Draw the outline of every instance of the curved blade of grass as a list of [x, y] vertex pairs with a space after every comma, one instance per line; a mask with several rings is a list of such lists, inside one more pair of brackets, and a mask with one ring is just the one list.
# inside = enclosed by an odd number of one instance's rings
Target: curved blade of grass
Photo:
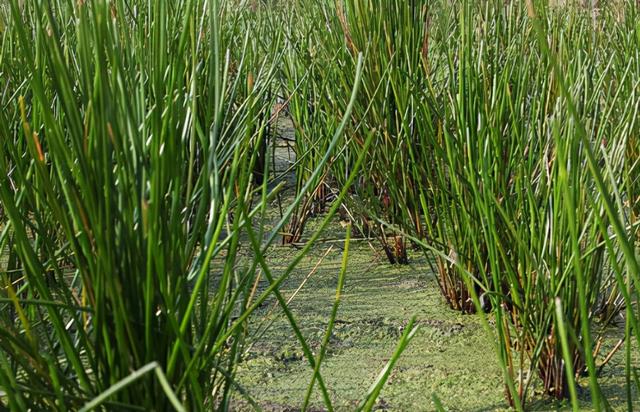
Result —
[[160, 366], [157, 362], [152, 362], [133, 372], [128, 376], [115, 384], [86, 404], [78, 412], [87, 412], [93, 410], [108, 400], [108, 398], [112, 396], [134, 382], [144, 377], [150, 372], [154, 372], [164, 391], [176, 411], [181, 412], [186, 412], [186, 410], [181, 404], [176, 395], [171, 388], [171, 386], [167, 380], [165, 375]]
[[395, 350], [392, 356], [369, 389], [365, 397], [356, 410], [359, 411], [371, 411], [375, 405], [375, 403], [393, 368], [411, 340], [412, 340], [419, 328], [419, 326], [415, 325], [416, 317], [414, 316], [406, 326], [405, 330], [399, 341]]
[[336, 294], [335, 299], [329, 319], [326, 332], [320, 347], [319, 353], [316, 358], [316, 362], [312, 379], [308, 387], [304, 400], [302, 410], [305, 411], [307, 410], [314, 386], [316, 380], [316, 376], [320, 376], [320, 368], [332, 335], [334, 325], [341, 299], [342, 290], [344, 285], [348, 259], [351, 234], [351, 226], [347, 225], [341, 268], [338, 277], [338, 283], [336, 289]]
[[562, 348], [564, 361], [565, 361], [565, 372], [569, 388], [572, 407], [574, 412], [579, 411], [579, 405], [577, 395], [574, 370], [571, 353], [570, 353], [566, 327], [564, 320], [564, 315], [560, 298], [555, 298], [555, 319], [558, 330]]

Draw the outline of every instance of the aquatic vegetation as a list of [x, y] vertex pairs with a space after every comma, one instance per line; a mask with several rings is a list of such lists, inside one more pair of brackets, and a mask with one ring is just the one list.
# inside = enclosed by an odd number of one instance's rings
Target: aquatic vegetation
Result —
[[[79, 2], [38, 1], [23, 4], [12, 0], [2, 50], [3, 71], [7, 70], [0, 129], [2, 138], [1, 167], [8, 172], [0, 184], [3, 215], [2, 250], [9, 250], [2, 276], [2, 303], [0, 337], [0, 403], [14, 410], [91, 409], [95, 407], [192, 410], [227, 409], [231, 393], [244, 393], [234, 379], [250, 314], [272, 295], [287, 308], [277, 288], [304, 254], [292, 260], [286, 273], [274, 279], [262, 257], [274, 242], [294, 209], [304, 198], [307, 188], [293, 198], [285, 215], [268, 231], [265, 225], [266, 205], [282, 187], [269, 185], [267, 162], [260, 171], [260, 147], [267, 137], [280, 58], [276, 40], [265, 51], [257, 39], [267, 20], [249, 18], [250, 9], [221, 2], [188, 1], [171, 3]], [[300, 345], [312, 368], [320, 365], [300, 334]], [[345, 126], [336, 124], [327, 148], [334, 150]], [[318, 177], [329, 159], [326, 153], [311, 173]], [[330, 400], [319, 370], [315, 378], [330, 407]], [[257, 257], [248, 264], [240, 262], [241, 248]], [[262, 275], [271, 285], [258, 294], [255, 287]], [[357, 89], [359, 73], [354, 72], [354, 95]]]
[[[260, 407], [236, 378], [256, 312], [268, 300], [277, 304], [295, 338], [296, 355], [308, 365], [312, 377], [299, 404], [306, 411], [317, 393], [328, 411], [335, 403], [321, 370], [328, 356], [346, 278], [351, 236], [376, 239], [389, 264], [410, 264], [411, 248], [425, 257], [448, 308], [477, 316], [494, 344], [509, 405], [524, 410], [537, 387], [549, 398], [569, 401], [575, 410], [583, 400], [578, 387], [588, 385], [589, 400], [596, 411], [610, 408], [600, 382], [600, 371], [618, 351], [624, 351], [627, 406], [631, 408], [640, 384], [632, 359], [640, 339], [637, 305], [640, 282], [640, 51], [640, 14], [635, 0], [604, 2], [596, 8], [569, 2], [347, 0], [323, 1], [179, 0], [171, 2], [127, 1], [8, 0], [0, 5], [0, 168], [6, 172], [0, 183], [0, 410], [122, 409], [229, 410], [233, 398]], [[280, 289], [338, 213], [342, 224], [335, 230], [344, 247], [334, 301], [318, 346], [312, 345]], [[416, 329], [409, 320], [394, 353], [357, 408], [370, 411]], [[278, 119], [286, 117], [294, 124], [289, 141], [296, 158], [280, 176], [274, 164]], [[297, 246], [277, 270], [268, 255], [278, 243]], [[624, 329], [624, 339], [604, 351], [604, 329], [611, 325]]]

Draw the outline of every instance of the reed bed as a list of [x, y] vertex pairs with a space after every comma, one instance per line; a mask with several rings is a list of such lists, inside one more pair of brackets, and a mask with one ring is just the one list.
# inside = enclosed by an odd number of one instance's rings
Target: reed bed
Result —
[[[640, 383], [633, 360], [640, 341], [637, 301], [640, 282], [640, 14], [635, 0], [591, 4], [556, 2], [351, 0], [278, 2], [198, 0], [168, 2], [122, 1], [11, 0], [0, 6], [0, 166], [7, 174], [0, 182], [0, 408], [15, 410], [214, 410], [232, 409], [234, 397], [260, 409], [236, 378], [254, 311], [268, 299], [276, 299], [314, 376], [300, 405], [308, 410], [314, 390], [319, 392], [326, 410], [334, 409], [322, 371], [345, 280], [351, 233], [377, 239], [390, 264], [409, 264], [411, 247], [428, 257], [448, 308], [479, 316], [493, 342], [504, 379], [505, 401], [516, 410], [526, 410], [537, 389], [547, 397], [568, 401], [575, 411], [585, 399], [578, 387], [586, 387], [594, 410], [611, 409], [600, 386], [600, 372], [617, 350], [624, 352], [627, 406], [632, 409]], [[331, 314], [318, 353], [314, 353], [279, 288], [338, 212], [346, 223], [344, 257]], [[270, 208], [285, 190], [270, 161], [279, 116], [292, 119], [295, 184], [274, 222]], [[410, 321], [388, 363], [358, 407], [371, 411], [395, 363], [417, 330]], [[277, 243], [302, 245], [277, 276], [264, 257]], [[611, 325], [624, 329], [624, 338], [609, 351], [602, 350], [605, 331]], [[307, 221], [315, 215], [321, 221], [301, 244]]]
[[[337, 0], [331, 4], [318, 4], [316, 11], [300, 10], [309, 19], [324, 19], [328, 29], [318, 34], [328, 56], [342, 40], [337, 62], [349, 68], [356, 52], [364, 52], [363, 92], [354, 109], [352, 138], [346, 144], [344, 164], [333, 175], [342, 176], [364, 137], [374, 136], [375, 146], [345, 208], [356, 211], [379, 239], [390, 263], [407, 263], [406, 244], [410, 242], [432, 258], [443, 296], [452, 309], [480, 314], [496, 344], [497, 356], [504, 370], [506, 398], [515, 409], [524, 409], [534, 387], [541, 387], [545, 394], [560, 399], [568, 398], [578, 408], [576, 385], [586, 376], [595, 410], [609, 408], [599, 389], [598, 374], [613, 353], [600, 353], [603, 329], [612, 322], [626, 322], [627, 337], [624, 346], [627, 353], [627, 385], [636, 386], [630, 354], [635, 326], [637, 248], [638, 112], [638, 9], [634, 2], [613, 2], [592, 7], [582, 4], [548, 4], [544, 2], [421, 2]], [[318, 75], [337, 83], [341, 81], [339, 70], [328, 67]], [[345, 100], [330, 96], [338, 112]], [[628, 390], [629, 407], [634, 395]]]
[[[332, 404], [319, 369], [322, 357], [313, 354], [278, 289], [313, 242], [288, 263], [288, 269], [276, 278], [263, 258], [293, 213], [311, 192], [310, 184], [300, 187], [281, 219], [267, 228], [267, 205], [283, 187], [272, 183], [265, 151], [272, 128], [272, 111], [278, 94], [284, 34], [273, 30], [272, 12], [259, 13], [252, 4], [219, 1], [139, 2], [108, 1], [88, 2], [47, 1], [19, 2], [14, 0], [2, 5], [2, 93], [0, 166], [7, 173], [0, 184], [3, 258], [0, 327], [0, 406], [16, 410], [92, 410], [96, 408], [146, 410], [228, 410], [232, 393], [254, 402], [234, 379], [251, 313], [272, 295], [279, 301], [299, 339], [328, 409]], [[309, 174], [311, 180], [321, 177], [345, 127], [337, 120], [323, 130], [332, 133]], [[356, 94], [362, 65], [352, 72], [351, 90]], [[259, 279], [267, 278], [268, 288], [257, 292]], [[384, 378], [371, 389], [374, 397]], [[325, 215], [324, 227], [337, 207]], [[347, 189], [337, 193], [338, 205]], [[409, 330], [400, 345], [410, 340]]]

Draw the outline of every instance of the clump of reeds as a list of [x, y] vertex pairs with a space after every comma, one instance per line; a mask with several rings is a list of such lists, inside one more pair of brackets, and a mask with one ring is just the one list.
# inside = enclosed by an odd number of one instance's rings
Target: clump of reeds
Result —
[[[232, 393], [254, 401], [235, 381], [235, 369], [241, 359], [248, 318], [268, 297], [275, 296], [290, 321], [328, 409], [332, 402], [319, 370], [321, 359], [313, 354], [278, 289], [319, 236], [319, 231], [278, 277], [273, 276], [264, 256], [310, 188], [308, 184], [291, 199], [282, 218], [267, 229], [266, 207], [282, 186], [272, 186], [264, 149], [275, 99], [282, 37], [275, 34], [268, 45], [260, 43], [263, 34], [271, 33], [273, 21], [257, 16], [253, 5], [219, 1], [133, 2], [114, 1], [74, 2], [12, 0], [0, 6], [2, 24], [0, 56], [3, 78], [0, 118], [0, 166], [7, 174], [0, 180], [2, 272], [0, 278], [0, 404], [15, 410], [89, 410], [95, 408], [161, 410], [229, 410]], [[310, 172], [311, 180], [321, 176], [344, 131], [346, 121], [331, 123], [326, 150]], [[325, 228], [347, 192], [346, 184], [319, 228]], [[352, 73], [352, 96], [357, 95], [361, 64]], [[375, 398], [386, 378], [382, 375], [366, 399]], [[257, 291], [261, 277], [268, 279], [266, 289]], [[356, 172], [365, 157], [360, 155], [353, 166]], [[349, 119], [353, 103], [343, 113]], [[400, 346], [412, 337], [408, 331]]]
[[[439, 190], [435, 238], [442, 244], [438, 257], [440, 276], [453, 292], [442, 289], [453, 307], [460, 307], [460, 297], [468, 297], [478, 309], [491, 308], [495, 320], [498, 355], [503, 365], [509, 402], [517, 408], [523, 408], [537, 373], [545, 393], [558, 398], [575, 397], [576, 379], [587, 372], [594, 406], [599, 409], [604, 403], [597, 381], [596, 355], [599, 347], [594, 316], [600, 304], [607, 273], [617, 277], [617, 290], [630, 287], [621, 275], [620, 250], [611, 245], [611, 215], [606, 206], [611, 192], [634, 196], [625, 185], [628, 180], [625, 151], [634, 135], [632, 119], [637, 111], [627, 77], [631, 66], [601, 65], [600, 60], [611, 41], [602, 31], [592, 35], [592, 19], [580, 11], [562, 10], [534, 16], [531, 8], [490, 4], [480, 7], [466, 1], [459, 11], [458, 29], [453, 31], [457, 46], [445, 43], [443, 55], [448, 57], [449, 92], [445, 92], [441, 137], [428, 140], [437, 155], [435, 180]], [[617, 269], [607, 272], [607, 260]], [[626, 214], [624, 204], [618, 203], [620, 213]]]
[[220, 15], [226, 13], [217, 2], [187, 2], [126, 5], [122, 2], [31, 2], [21, 5], [12, 0], [10, 26], [11, 56], [24, 70], [11, 78], [12, 92], [0, 130], [4, 142], [0, 159], [7, 176], [0, 185], [0, 193], [10, 226], [2, 243], [10, 247], [12, 277], [3, 276], [3, 292], [14, 312], [2, 311], [1, 351], [5, 364], [0, 378], [12, 409], [78, 408], [85, 403], [117, 408], [126, 404], [149, 409], [205, 409], [225, 404], [234, 385], [233, 376], [244, 334], [244, 320], [237, 318], [237, 307], [247, 311], [254, 302], [255, 265], [239, 265], [238, 240], [259, 214], [250, 208], [255, 186], [250, 172], [256, 160], [250, 149], [264, 139], [264, 112], [272, 105], [268, 93], [275, 61], [252, 53], [249, 37], [240, 40], [242, 47], [231, 52], [230, 45], [237, 41], [241, 28], [222, 25]]
[[[604, 7], [596, 14], [584, 8], [545, 9], [541, 2], [521, 4], [498, 2], [448, 4], [435, 1], [426, 13], [415, 3], [346, 2], [337, 2], [335, 7], [346, 50], [365, 50], [371, 61], [367, 101], [354, 120], [362, 129], [380, 136], [380, 144], [371, 152], [371, 165], [356, 199], [371, 220], [397, 234], [406, 235], [435, 257], [435, 268], [444, 297], [452, 308], [466, 312], [489, 312], [494, 321], [498, 356], [503, 367], [509, 400], [514, 407], [523, 408], [533, 385], [541, 384], [545, 393], [558, 398], [575, 397], [576, 381], [586, 372], [595, 408], [605, 405], [597, 381], [596, 355], [610, 360], [610, 354], [601, 354], [597, 319], [611, 319], [622, 310], [627, 311], [635, 293], [632, 284], [637, 258], [631, 251], [637, 238], [637, 123], [633, 120], [637, 112], [637, 54], [631, 53], [638, 41], [632, 21], [638, 10], [627, 1], [624, 16]], [[411, 30], [395, 24], [399, 16], [414, 18]], [[397, 7], [389, 18], [376, 15], [372, 9]], [[389, 260], [397, 261], [391, 241], [387, 245]], [[419, 54], [418, 37], [429, 48]], [[635, 318], [629, 316], [628, 325], [635, 325]]]
[[366, 63], [363, 78], [363, 91], [359, 98], [354, 113], [354, 135], [348, 143], [352, 154], [360, 151], [366, 136], [374, 135], [374, 145], [368, 154], [366, 171], [355, 187], [352, 201], [347, 205], [355, 214], [359, 214], [368, 227], [379, 240], [390, 263], [408, 264], [407, 239], [399, 228], [411, 227], [414, 234], [425, 235], [423, 208], [425, 199], [421, 198], [416, 186], [424, 184], [424, 176], [412, 174], [410, 164], [416, 160], [415, 153], [420, 134], [430, 132], [422, 116], [432, 114], [421, 110], [421, 106], [428, 97], [428, 79], [425, 74], [428, 51], [428, 38], [429, 16], [427, 6], [420, 1], [397, 1], [377, 2], [354, 0], [337, 0], [332, 11], [338, 24], [337, 30], [343, 39], [344, 54], [339, 59], [347, 64], [358, 53], [364, 53]]
[[[295, 193], [299, 193], [306, 184], [310, 184], [310, 189], [303, 202], [297, 207], [283, 233], [283, 244], [300, 242], [308, 219], [324, 213], [336, 188], [330, 185], [331, 178], [330, 171], [334, 158], [327, 163], [321, 175], [317, 176], [311, 181], [313, 170], [325, 155], [330, 141], [326, 138], [336, 126], [337, 115], [327, 108], [327, 102], [324, 95], [328, 87], [330, 76], [322, 72], [329, 69], [331, 56], [326, 55], [326, 49], [319, 43], [323, 38], [317, 33], [324, 29], [324, 22], [315, 15], [286, 26], [287, 52], [283, 57], [282, 78], [283, 99], [286, 103], [289, 116], [293, 124], [294, 133], [293, 150], [296, 157], [291, 168], [295, 174]], [[293, 22], [298, 10], [294, 8], [285, 13], [286, 21]], [[314, 10], [307, 10], [306, 13], [312, 14]]]

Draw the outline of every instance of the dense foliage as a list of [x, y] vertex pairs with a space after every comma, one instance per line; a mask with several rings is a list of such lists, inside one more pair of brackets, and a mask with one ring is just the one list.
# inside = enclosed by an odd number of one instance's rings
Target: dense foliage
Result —
[[[250, 316], [268, 297], [277, 299], [314, 374], [303, 408], [316, 388], [330, 411], [333, 403], [319, 368], [329, 342], [346, 270], [349, 228], [336, 300], [320, 352], [314, 354], [278, 289], [336, 213], [353, 225], [354, 235], [376, 238], [391, 264], [407, 264], [411, 246], [430, 259], [445, 301], [452, 309], [479, 315], [496, 345], [496, 357], [503, 370], [507, 401], [518, 410], [524, 409], [536, 384], [549, 396], [578, 403], [577, 384], [587, 380], [594, 410], [609, 409], [599, 385], [599, 371], [611, 353], [600, 353], [603, 327], [614, 322], [624, 323], [625, 337], [612, 351], [625, 350], [628, 408], [640, 383], [631, 359], [640, 342], [637, 302], [640, 279], [640, 14], [635, 0], [590, 4], [539, 1], [357, 0], [271, 2], [222, 0], [132, 1], [10, 0], [0, 5], [0, 165], [6, 176], [0, 180], [0, 405], [15, 410], [63, 410], [90, 409], [193, 410], [230, 409], [233, 395], [254, 402], [233, 377], [242, 356]], [[268, 159], [278, 117], [292, 119], [295, 185], [274, 224], [267, 209], [284, 187]], [[387, 366], [359, 406], [371, 410], [392, 366], [416, 330], [408, 326]], [[264, 256], [277, 242], [303, 244], [300, 250], [276, 276]], [[305, 235], [306, 220], [321, 214], [320, 229]]]

